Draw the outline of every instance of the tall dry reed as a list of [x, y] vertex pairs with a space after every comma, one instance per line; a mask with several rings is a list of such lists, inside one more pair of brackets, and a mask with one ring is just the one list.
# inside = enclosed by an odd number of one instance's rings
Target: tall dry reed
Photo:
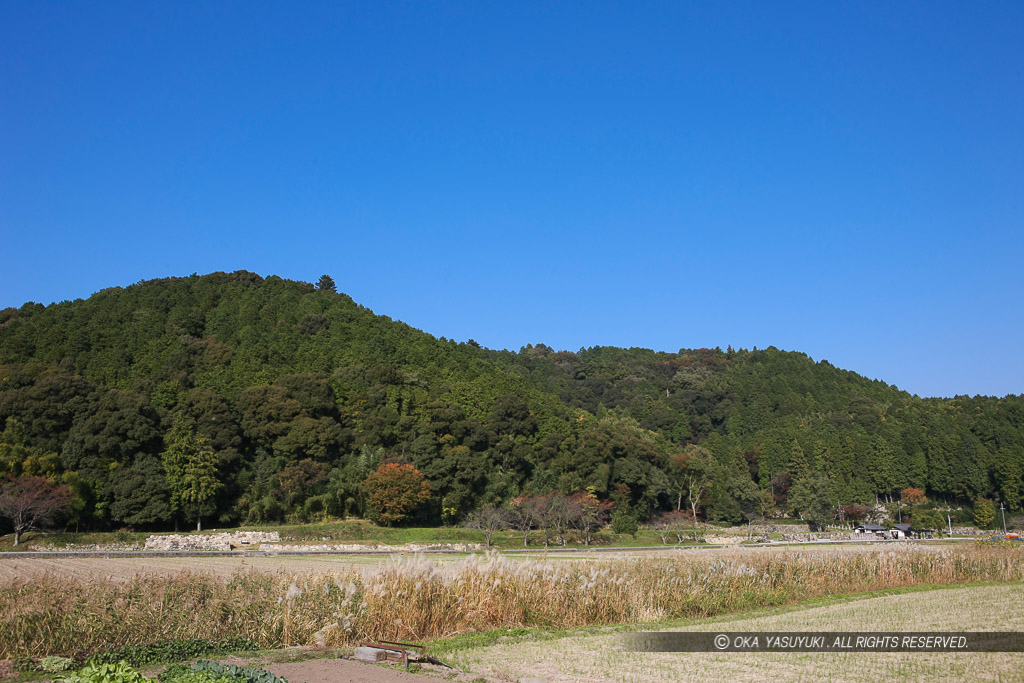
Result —
[[519, 561], [494, 553], [440, 566], [421, 557], [388, 561], [375, 573], [364, 577], [356, 573], [287, 575], [250, 572], [226, 580], [191, 572], [170, 577], [141, 577], [125, 582], [44, 577], [0, 583], [0, 658], [62, 654], [186, 637], [223, 638], [241, 635], [265, 647], [295, 644], [346, 644], [362, 638], [417, 640], [501, 627], [569, 628], [594, 624], [635, 623], [682, 617], [700, 617], [751, 608], [778, 605], [823, 595], [925, 584], [1024, 581], [1024, 548], [977, 547], [941, 549], [909, 547], [862, 550], [760, 552], [730, 551], [710, 557], [647, 558], [586, 562]]

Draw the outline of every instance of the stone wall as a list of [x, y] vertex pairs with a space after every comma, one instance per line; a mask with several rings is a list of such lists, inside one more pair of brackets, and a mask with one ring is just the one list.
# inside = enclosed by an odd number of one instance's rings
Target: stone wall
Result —
[[[760, 534], [764, 535], [771, 534], [797, 535], [801, 533], [807, 533], [809, 530], [809, 524], [803, 523], [798, 525], [788, 524], [781, 524], [777, 525], [769, 524], [754, 524], [750, 525], [750, 532], [755, 535]], [[834, 525], [830, 525], [831, 531], [826, 533], [852, 533], [853, 528]], [[734, 527], [746, 531], [748, 527]], [[825, 533], [823, 532], [814, 532], [817, 533]]]
[[246, 549], [271, 543], [279, 543], [280, 539], [278, 532], [241, 531], [227, 533], [156, 535], [148, 537], [145, 544], [145, 550], [168, 551], [217, 550], [224, 551], [238, 548]]
[[799, 534], [794, 533], [788, 534], [783, 534], [782, 542], [809, 542], [827, 540], [837, 540], [841, 541], [852, 540], [873, 540], [869, 538], [861, 538], [865, 534], [858, 535], [848, 532], [815, 532]]

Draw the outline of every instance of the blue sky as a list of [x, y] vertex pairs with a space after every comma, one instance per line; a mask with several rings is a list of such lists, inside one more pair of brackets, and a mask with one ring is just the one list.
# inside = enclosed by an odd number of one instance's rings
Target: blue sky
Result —
[[719, 3], [39, 3], [8, 3], [0, 19], [0, 307], [86, 297], [99, 289], [156, 277], [241, 269], [310, 281], [327, 272], [358, 302], [434, 334], [506, 349], [539, 342], [570, 349], [602, 344], [656, 348], [779, 346], [927, 395], [1024, 393], [1021, 259], [1024, 255], [1024, 5], [1017, 3]]

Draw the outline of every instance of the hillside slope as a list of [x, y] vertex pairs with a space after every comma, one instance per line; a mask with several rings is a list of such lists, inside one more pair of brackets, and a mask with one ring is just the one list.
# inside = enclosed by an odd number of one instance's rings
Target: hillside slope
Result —
[[686, 468], [707, 453], [712, 486], [699, 508], [709, 517], [736, 521], [762, 504], [760, 490], [771, 490], [780, 506], [791, 506], [786, 490], [798, 481], [819, 481], [834, 504], [873, 501], [914, 485], [934, 499], [969, 502], [987, 495], [1019, 508], [1024, 460], [1024, 398], [922, 399], [797, 353], [769, 350], [680, 350], [677, 354], [600, 346], [569, 353], [538, 345], [510, 353], [434, 337], [370, 311], [331, 289], [238, 271], [151, 281], [101, 291], [86, 300], [0, 310], [0, 471], [59, 477], [77, 491], [75, 522], [92, 527], [166, 525], [174, 517], [161, 457], [176, 417], [206, 437], [218, 457], [218, 476], [225, 484], [209, 511], [223, 524], [362, 512], [361, 482], [385, 460], [411, 462], [426, 475], [434, 493], [420, 521], [450, 521], [483, 502], [504, 502], [519, 494], [592, 490], [599, 498], [613, 498], [618, 512], [642, 519], [678, 503]]

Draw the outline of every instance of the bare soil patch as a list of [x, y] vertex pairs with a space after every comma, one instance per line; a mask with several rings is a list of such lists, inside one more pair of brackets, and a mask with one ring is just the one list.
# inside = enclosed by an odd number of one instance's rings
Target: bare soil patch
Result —
[[316, 659], [306, 661], [275, 664], [264, 667], [268, 671], [284, 678], [290, 683], [339, 683], [343, 681], [355, 683], [411, 683], [429, 680], [437, 680], [437, 676], [407, 673], [398, 666], [372, 665], [348, 659]]
[[290, 683], [335, 683], [340, 681], [359, 683], [409, 683], [443, 679], [460, 683], [467, 683], [471, 681], [492, 680], [481, 676], [472, 676], [448, 667], [424, 663], [416, 673], [406, 673], [401, 664], [376, 665], [358, 661], [347, 657], [321, 656], [310, 659], [293, 661], [273, 661], [273, 657], [287, 651], [280, 651], [268, 659], [237, 656], [219, 660], [223, 663], [241, 666], [262, 668], [284, 678]]

